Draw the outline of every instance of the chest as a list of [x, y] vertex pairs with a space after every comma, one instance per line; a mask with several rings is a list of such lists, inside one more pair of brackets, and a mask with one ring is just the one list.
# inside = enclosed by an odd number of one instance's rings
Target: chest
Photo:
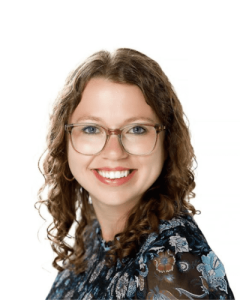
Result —
[[134, 260], [131, 260], [124, 266], [119, 262], [114, 266], [110, 268], [105, 265], [105, 260], [103, 259], [101, 260], [97, 260], [93, 262], [91, 268], [86, 272], [72, 282], [72, 291], [74, 288], [74, 292], [72, 292], [73, 299], [81, 299], [85, 300], [90, 299], [124, 299], [126, 298], [131, 299], [135, 299], [137, 294], [142, 294], [138, 296], [144, 296], [144, 278]]

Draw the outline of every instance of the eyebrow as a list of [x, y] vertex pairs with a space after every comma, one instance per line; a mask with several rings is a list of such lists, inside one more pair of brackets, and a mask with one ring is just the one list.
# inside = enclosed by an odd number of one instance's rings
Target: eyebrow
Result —
[[[124, 123], [130, 122], [138, 120], [142, 120], [149, 121], [153, 123], [157, 122], [152, 119], [148, 117], [138, 116], [140, 117], [130, 117], [132, 118], [125, 119]], [[79, 117], [76, 122], [78, 123], [79, 121], [90, 120], [101, 122], [105, 121], [104, 120], [100, 118], [92, 116], [81, 116], [83, 117]]]

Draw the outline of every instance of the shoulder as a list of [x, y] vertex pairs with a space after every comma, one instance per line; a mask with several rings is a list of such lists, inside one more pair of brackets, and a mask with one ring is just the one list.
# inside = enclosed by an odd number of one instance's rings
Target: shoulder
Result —
[[165, 247], [170, 248], [175, 254], [183, 252], [190, 252], [194, 254], [198, 254], [199, 255], [209, 253], [211, 249], [204, 235], [200, 229], [198, 225], [191, 215], [184, 215], [180, 217], [176, 217], [171, 220], [165, 221], [160, 221], [158, 239], [161, 239], [165, 241]]
[[[177, 265], [179, 272], [189, 269], [189, 262], [194, 269], [202, 262], [202, 257], [209, 255], [212, 251], [199, 227], [191, 215], [184, 215], [179, 217], [175, 217], [170, 220], [160, 220], [158, 230], [158, 232], [150, 233], [141, 247], [136, 257], [135, 265], [140, 269], [152, 263], [156, 265], [158, 272], [162, 272], [161, 268], [163, 267], [167, 273], [172, 270], [174, 265]], [[169, 267], [169, 270], [165, 269]]]
[[[193, 217], [186, 215], [180, 217], [176, 217], [170, 220], [161, 220], [159, 224], [159, 232], [150, 233], [138, 253], [135, 264], [138, 269], [139, 276], [139, 282], [143, 282], [143, 279], [146, 278], [150, 290], [149, 294], [157, 296], [167, 291], [174, 294], [177, 291], [184, 296], [192, 296], [196, 294], [198, 299], [210, 294], [213, 299], [219, 299], [221, 292], [232, 294], [228, 284], [224, 267], [217, 255], [213, 252]], [[163, 290], [156, 292], [160, 282]]]
[[158, 229], [160, 230], [156, 233], [151, 233], [147, 238], [145, 242], [141, 247], [140, 252], [144, 252], [154, 248], [152, 247], [162, 247], [158, 249], [160, 251], [165, 250], [163, 251], [169, 250], [175, 254], [186, 252], [190, 252], [197, 255], [208, 254], [211, 250], [211, 249], [207, 241], [202, 232], [198, 226], [195, 220], [189, 215], [181, 215], [183, 216], [175, 217], [170, 220], [160, 220]]

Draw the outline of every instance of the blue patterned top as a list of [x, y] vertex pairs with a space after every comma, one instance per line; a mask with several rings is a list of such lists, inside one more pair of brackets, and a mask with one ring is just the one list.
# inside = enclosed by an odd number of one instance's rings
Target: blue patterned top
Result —
[[194, 299], [234, 299], [233, 294], [228, 282], [223, 264], [210, 247], [194, 219], [187, 215], [167, 221], [161, 220], [159, 223], [159, 232], [149, 234], [140, 245], [135, 257], [127, 257], [122, 261], [125, 265], [118, 260], [114, 267], [109, 268], [104, 264], [105, 260], [105, 255], [112, 243], [110, 242], [106, 243], [101, 237], [101, 229], [97, 219], [93, 225], [88, 240], [87, 252], [88, 262], [88, 271], [81, 273], [77, 276], [68, 269], [58, 273], [46, 300], [68, 299], [80, 299], [84, 300], [97, 299], [149, 299], [153, 300]]

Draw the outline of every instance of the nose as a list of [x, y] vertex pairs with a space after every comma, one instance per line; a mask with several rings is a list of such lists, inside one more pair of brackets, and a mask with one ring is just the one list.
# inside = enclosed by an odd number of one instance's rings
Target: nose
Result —
[[128, 154], [123, 147], [120, 142], [118, 135], [111, 135], [109, 136], [104, 148], [103, 147], [102, 153], [103, 157], [115, 159], [119, 158], [123, 158], [128, 156]]

